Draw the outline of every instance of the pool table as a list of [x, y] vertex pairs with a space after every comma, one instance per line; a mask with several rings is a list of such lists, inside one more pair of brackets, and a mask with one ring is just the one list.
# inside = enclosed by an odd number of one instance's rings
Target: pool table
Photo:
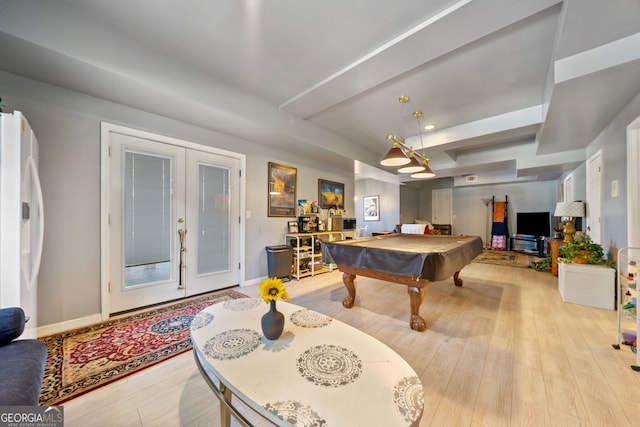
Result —
[[462, 236], [428, 235], [393, 233], [395, 234], [358, 239], [328, 242], [323, 242], [323, 252], [325, 261], [334, 263], [343, 274], [343, 282], [348, 291], [348, 296], [344, 298], [342, 303], [345, 308], [353, 307], [356, 294], [354, 279], [359, 275], [396, 283], [408, 286], [411, 312], [410, 328], [417, 331], [426, 331], [426, 323], [419, 313], [420, 307], [424, 299], [424, 288], [434, 281], [440, 281], [452, 276], [456, 286], [462, 286], [463, 282], [459, 275], [461, 269], [468, 264], [483, 251], [482, 239], [477, 236]]

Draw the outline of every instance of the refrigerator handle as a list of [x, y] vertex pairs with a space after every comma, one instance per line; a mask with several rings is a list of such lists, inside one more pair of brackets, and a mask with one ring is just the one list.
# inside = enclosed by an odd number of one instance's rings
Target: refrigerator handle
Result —
[[41, 184], [37, 166], [32, 156], [29, 156], [28, 161], [30, 172], [33, 178], [38, 205], [39, 213], [39, 228], [38, 245], [35, 259], [32, 265], [32, 270], [28, 282], [29, 289], [32, 289], [38, 277], [43, 249], [44, 229], [44, 219], [43, 198]]

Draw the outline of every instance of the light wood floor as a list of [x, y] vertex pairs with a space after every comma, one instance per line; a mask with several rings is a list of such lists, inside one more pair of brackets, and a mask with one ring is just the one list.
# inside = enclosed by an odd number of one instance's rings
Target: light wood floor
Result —
[[[428, 286], [421, 311], [429, 330], [421, 333], [408, 329], [409, 302], [406, 287], [366, 278], [356, 279], [357, 293], [356, 306], [349, 310], [342, 307], [341, 300], [346, 294], [339, 271], [286, 283], [293, 303], [324, 313], [360, 329], [384, 342], [405, 358], [423, 381], [425, 407], [420, 426], [640, 426], [640, 374], [629, 369], [636, 361], [634, 354], [625, 349], [617, 351], [610, 346], [617, 340], [616, 312], [561, 302], [555, 276], [528, 269], [471, 263], [460, 273], [465, 282], [462, 288], [454, 287], [451, 279]], [[220, 426], [218, 403], [202, 379], [189, 352], [65, 403], [64, 407], [66, 426]], [[257, 286], [238, 289], [249, 296], [257, 296]]]

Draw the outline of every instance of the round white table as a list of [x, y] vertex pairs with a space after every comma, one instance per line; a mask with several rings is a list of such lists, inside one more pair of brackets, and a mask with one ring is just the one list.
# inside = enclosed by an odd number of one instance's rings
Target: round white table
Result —
[[261, 299], [242, 298], [222, 302], [209, 307], [198, 314], [192, 322], [191, 333], [196, 361], [204, 377], [221, 400], [222, 426], [228, 425], [230, 412], [243, 423], [242, 416], [238, 414], [232, 404], [232, 396], [237, 397], [254, 411], [276, 425], [321, 426], [387, 426], [418, 425], [423, 409], [423, 389], [419, 378], [409, 364], [390, 348], [376, 339], [346, 324], [322, 314], [282, 301], [277, 301], [277, 309], [285, 315], [285, 328], [279, 339], [271, 341], [262, 336], [260, 320], [269, 307]]

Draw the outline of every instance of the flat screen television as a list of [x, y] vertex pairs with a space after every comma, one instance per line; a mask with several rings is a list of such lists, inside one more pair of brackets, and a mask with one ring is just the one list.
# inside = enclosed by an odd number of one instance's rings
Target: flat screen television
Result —
[[534, 236], [538, 237], [543, 236], [550, 237], [550, 212], [519, 212], [517, 215], [517, 234]]

